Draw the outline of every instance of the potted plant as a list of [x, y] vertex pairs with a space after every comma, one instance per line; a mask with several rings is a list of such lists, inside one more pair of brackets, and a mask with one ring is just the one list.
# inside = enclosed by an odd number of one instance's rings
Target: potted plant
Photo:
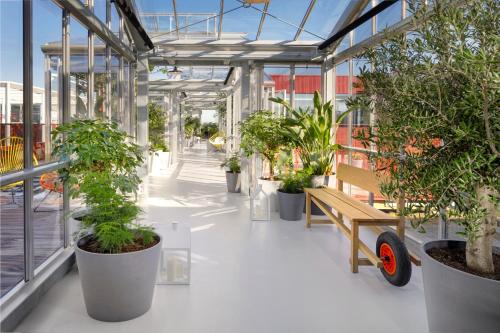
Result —
[[129, 138], [125, 132], [120, 131], [115, 123], [110, 123], [99, 120], [78, 120], [58, 127], [53, 130], [54, 156], [68, 162], [67, 166], [60, 171], [61, 178], [69, 186], [71, 198], [81, 197], [87, 208], [84, 215], [80, 217], [82, 227], [75, 245], [76, 259], [85, 302], [88, 314], [95, 319], [105, 321], [125, 321], [141, 315], [150, 309], [154, 289], [161, 246], [159, 236], [149, 227], [143, 226], [136, 222], [140, 209], [132, 199], [131, 195], [136, 193], [140, 180], [135, 170], [144, 162], [138, 145], [127, 142]]
[[221, 166], [227, 168], [226, 173], [226, 178], [227, 188], [228, 192], [233, 193], [240, 193], [241, 189], [241, 166], [239, 154], [235, 153], [230, 157], [225, 159]]
[[281, 177], [281, 184], [278, 190], [279, 209], [280, 219], [292, 221], [301, 220], [304, 208], [305, 200], [305, 194], [303, 190], [305, 188], [311, 187], [311, 176], [307, 172], [301, 171], [294, 173], [290, 173]]
[[149, 159], [148, 163], [150, 172], [154, 174], [159, 174], [170, 166], [170, 153], [165, 138], [165, 126], [167, 119], [162, 107], [151, 101], [148, 105], [149, 129], [148, 128], [149, 141]]
[[[293, 110], [288, 102], [278, 97], [269, 98], [271, 101], [283, 105], [291, 116], [284, 121], [284, 126], [281, 127], [284, 135], [286, 139], [299, 149], [299, 153], [304, 168], [310, 171], [312, 175], [312, 186], [316, 188], [328, 185], [328, 177], [332, 175], [332, 171], [335, 154], [342, 146], [334, 143], [335, 133], [337, 128], [350, 111], [343, 112], [334, 123], [333, 116], [333, 109], [330, 101], [323, 103], [321, 96], [318, 91], [315, 91], [313, 101], [313, 109], [303, 109]], [[312, 214], [317, 215], [324, 215], [322, 211], [313, 203], [311, 207]]]
[[262, 186], [262, 190], [270, 197], [271, 206], [271, 210], [278, 211], [277, 195], [276, 192], [280, 183], [275, 174], [275, 167], [277, 162], [278, 152], [289, 144], [286, 138], [283, 134], [282, 128], [284, 119], [276, 116], [270, 111], [266, 110], [261, 110], [250, 114], [248, 118], [240, 122], [241, 141], [240, 146], [246, 156], [249, 157], [256, 153], [261, 155], [264, 159], [264, 162], [268, 164], [267, 177], [265, 176], [258, 180]]
[[408, 201], [402, 214], [414, 214], [419, 218], [412, 223], [419, 229], [424, 229], [425, 223], [440, 216], [449, 223], [459, 223], [464, 240], [434, 240], [422, 245], [423, 280], [430, 332], [498, 332], [500, 325], [500, 248], [492, 246], [496, 231], [500, 184], [498, 176], [500, 168], [499, 137], [500, 126], [498, 76], [500, 57], [498, 40], [500, 3], [494, 0], [463, 1], [458, 7], [452, 0], [435, 0], [431, 13], [424, 4], [415, 12], [416, 30], [407, 35], [397, 35], [375, 48], [367, 51], [361, 56], [372, 64], [370, 71], [362, 69], [359, 81], [365, 93], [349, 101], [348, 107], [377, 111], [375, 128], [360, 133], [358, 138], [367, 144], [376, 144], [377, 151], [372, 157], [379, 170], [389, 175], [381, 190], [389, 197], [396, 197], [402, 191]]

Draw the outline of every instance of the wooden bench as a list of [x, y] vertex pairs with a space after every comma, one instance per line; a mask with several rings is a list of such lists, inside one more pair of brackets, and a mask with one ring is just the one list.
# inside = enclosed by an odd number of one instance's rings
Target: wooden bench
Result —
[[[392, 216], [385, 213], [367, 204], [354, 199], [342, 191], [344, 182], [361, 188], [377, 195], [382, 195], [380, 192], [380, 182], [383, 180], [373, 172], [344, 164], [339, 164], [336, 175], [337, 181], [337, 189], [331, 188], [309, 188], [305, 189], [306, 197], [306, 214], [307, 228], [310, 228], [312, 224], [336, 224], [339, 228], [351, 241], [351, 257], [350, 261], [352, 273], [358, 273], [358, 265], [373, 265], [380, 269], [383, 265], [381, 259], [364, 243], [359, 238], [359, 226], [366, 226], [374, 228], [379, 231], [381, 226], [395, 226], [397, 235], [404, 242], [404, 217]], [[329, 220], [321, 219], [311, 219], [311, 202], [314, 202], [327, 216]], [[404, 203], [404, 197], [398, 200], [398, 210]], [[367, 258], [358, 258], [358, 252], [361, 251]], [[344, 217], [350, 221], [350, 226], [344, 223]], [[331, 211], [331, 207], [337, 212], [336, 215]]]

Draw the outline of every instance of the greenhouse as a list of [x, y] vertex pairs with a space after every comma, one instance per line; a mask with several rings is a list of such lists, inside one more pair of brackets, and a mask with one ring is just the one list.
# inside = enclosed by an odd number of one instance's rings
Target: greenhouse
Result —
[[500, 2], [493, 0], [0, 0], [0, 319], [2, 332], [373, 332], [490, 333], [500, 329], [500, 107]]

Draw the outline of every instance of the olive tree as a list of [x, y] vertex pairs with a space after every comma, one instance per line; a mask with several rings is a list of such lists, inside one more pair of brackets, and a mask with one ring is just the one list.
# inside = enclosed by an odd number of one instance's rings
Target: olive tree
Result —
[[422, 228], [422, 224], [442, 214], [463, 226], [463, 234], [466, 238], [466, 259], [468, 267], [484, 273], [493, 273], [492, 243], [496, 228], [499, 197], [500, 103], [500, 2], [496, 0], [436, 0], [432, 9], [413, 0], [410, 5], [414, 13], [414, 31], [392, 36], [380, 45], [363, 53], [361, 57], [371, 62], [371, 70], [361, 70], [359, 85], [365, 90], [363, 95], [353, 97], [348, 103], [349, 108], [365, 108], [376, 113], [376, 125], [356, 136], [366, 145], [375, 144], [378, 150], [372, 157], [379, 171], [390, 175], [381, 188], [386, 195], [396, 197], [402, 190], [409, 202], [402, 213], [418, 214], [415, 227]]

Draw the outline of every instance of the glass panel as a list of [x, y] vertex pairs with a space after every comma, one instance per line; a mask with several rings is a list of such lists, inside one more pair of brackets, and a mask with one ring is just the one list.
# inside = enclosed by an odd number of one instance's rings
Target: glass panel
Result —
[[106, 23], [106, 6], [107, 0], [94, 0], [94, 14], [104, 23]]
[[70, 115], [71, 119], [85, 119], [90, 117], [88, 110], [88, 95], [87, 91], [88, 87], [88, 31], [76, 20], [72, 16], [70, 30], [71, 28], [71, 38], [70, 42], [71, 46], [70, 65]]
[[[371, 36], [372, 34], [372, 18], [354, 30], [354, 34], [353, 45], [357, 44], [358, 43]], [[363, 10], [363, 14], [372, 8], [372, 4], [371, 3], [366, 6], [364, 12]]]
[[309, 66], [301, 67], [297, 66], [295, 69], [295, 108], [304, 108], [304, 109], [308, 107], [313, 108], [313, 101], [314, 91], [321, 91], [321, 66]]
[[120, 24], [120, 17], [114, 3], [112, 3], [111, 6], [111, 31], [115, 33], [118, 37], [119, 36]]
[[387, 27], [392, 25], [400, 21], [401, 19], [402, 5], [402, 1], [397, 1], [396, 3], [387, 8], [379, 14], [378, 14], [376, 19], [377, 25], [377, 31], [381, 31]]
[[42, 174], [42, 176], [34, 178], [33, 208], [34, 249], [35, 263], [35, 269], [43, 263], [55, 252], [64, 246], [63, 202], [63, 187], [58, 175], [57, 171]]
[[123, 116], [121, 113], [119, 102], [119, 78], [120, 58], [118, 54], [112, 49], [111, 64], [111, 90], [110, 95], [111, 93], [111, 120], [119, 124], [123, 124]]
[[0, 1], [0, 47], [1, 51], [0, 62], [0, 174], [11, 172], [22, 169], [24, 161], [23, 158], [23, 22], [22, 1]]
[[275, 103], [269, 101], [269, 97], [280, 97], [289, 102], [290, 102], [290, 70], [289, 66], [283, 67], [277, 67], [265, 66], [263, 70], [264, 72], [263, 97], [263, 107], [272, 111], [276, 114], [284, 114], [285, 111], [283, 107]]
[[[0, 277], [0, 298], [20, 282], [24, 280], [24, 207], [24, 186], [23, 181], [11, 184], [0, 187]], [[2, 5], [2, 14], [4, 7]]]
[[[317, 0], [316, 4], [311, 13], [311, 14], [304, 27], [305, 29], [324, 37], [325, 39], [329, 36], [349, 2], [349, 0], [339, 0], [335, 1], [327, 0]], [[318, 38], [303, 31], [299, 39], [310, 40], [314, 40]]]
[[[351, 136], [356, 136], [364, 131], [368, 130], [370, 123], [370, 112], [363, 110], [357, 110], [352, 112], [351, 116], [352, 118], [352, 129]], [[354, 59], [353, 62], [352, 94], [360, 94], [363, 90], [358, 79], [358, 75], [360, 74], [362, 69], [369, 70], [370, 66], [366, 60], [360, 59]], [[356, 139], [352, 138], [351, 146], [362, 148], [370, 148], [368, 147], [364, 147], [361, 141]]]
[[[345, 102], [346, 98], [348, 97], [350, 92], [349, 85], [349, 63], [346, 61], [336, 66], [335, 71], [336, 71], [335, 94], [335, 110], [337, 118], [343, 112], [347, 110]], [[343, 145], [347, 145], [349, 141], [348, 134], [348, 118], [347, 116], [339, 126], [336, 133], [336, 142]]]
[[102, 119], [106, 118], [106, 84], [107, 80], [106, 69], [106, 58], [105, 54], [106, 50], [106, 47], [103, 41], [96, 36], [95, 35], [94, 44], [94, 110], [94, 114], [96, 118], [100, 118]]
[[[297, 28], [300, 24], [307, 10], [310, 1], [298, 0], [286, 0], [286, 8], [284, 8], [284, 3], [280, 1], [271, 1], [268, 10], [271, 14], [275, 15], [282, 20], [290, 23], [296, 26], [296, 27], [281, 22], [270, 16], [267, 16], [264, 25], [263, 30], [261, 35], [261, 39], [266, 40], [292, 40], [297, 32]], [[302, 34], [307, 35], [303, 38], [319, 40], [319, 38], [302, 30]], [[316, 31], [310, 31], [312, 32], [316, 34]], [[317, 26], [312, 28], [318, 28]]]
[[60, 107], [60, 99], [63, 94], [59, 92], [60, 82], [62, 79], [62, 27], [61, 23], [62, 19], [62, 10], [51, 1], [47, 0], [39, 0], [33, 2], [33, 112], [33, 151], [39, 164], [51, 161], [51, 130], [55, 128], [58, 124], [62, 122], [62, 110]]
[[[249, 40], [254, 40], [257, 32], [261, 16], [261, 13], [251, 8], [246, 9], [242, 8], [232, 12], [225, 14], [223, 18], [223, 32], [225, 36], [234, 35], [230, 37], [238, 35], [243, 35], [242, 37]], [[230, 5], [232, 6], [224, 5], [230, 9], [236, 7], [236, 2], [235, 5]], [[255, 6], [262, 9], [264, 7], [260, 4], [256, 4]], [[264, 28], [265, 30], [265, 23]]]
[[130, 118], [131, 120], [130, 113], [130, 103], [129, 87], [130, 83], [129, 72], [129, 64], [128, 62], [124, 60], [123, 69], [123, 78], [122, 82], [123, 92], [123, 116], [124, 114], [123, 130], [130, 134]]

